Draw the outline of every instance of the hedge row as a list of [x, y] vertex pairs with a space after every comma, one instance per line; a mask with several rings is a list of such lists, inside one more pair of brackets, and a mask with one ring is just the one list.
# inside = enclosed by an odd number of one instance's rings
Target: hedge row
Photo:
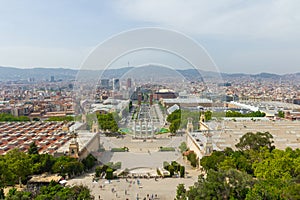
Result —
[[171, 151], [175, 151], [175, 148], [173, 147], [160, 147], [159, 151], [164, 151], [162, 152]]
[[170, 173], [170, 177], [172, 177], [175, 173], [178, 174], [179, 172], [180, 176], [181, 177], [183, 178], [185, 174], [185, 167], [180, 165], [180, 164], [175, 161], [172, 161], [170, 165], [168, 162], [164, 161], [163, 164], [164, 169], [169, 171]]

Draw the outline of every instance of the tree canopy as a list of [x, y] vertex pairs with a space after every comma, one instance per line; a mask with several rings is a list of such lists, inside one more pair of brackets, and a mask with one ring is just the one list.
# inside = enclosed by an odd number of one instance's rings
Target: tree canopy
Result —
[[117, 132], [118, 130], [118, 125], [113, 114], [111, 113], [107, 113], [109, 114], [97, 114], [98, 123], [99, 123], [101, 129], [104, 130], [108, 130], [112, 132]]
[[254, 150], [259, 150], [260, 147], [266, 147], [270, 149], [274, 147], [272, 146], [273, 140], [273, 136], [268, 132], [258, 132], [256, 133], [248, 132], [240, 138], [240, 140], [238, 144], [236, 144], [236, 147], [241, 150], [253, 149]]
[[73, 121], [76, 119], [72, 116], [52, 116], [54, 117], [50, 117], [45, 121], [67, 121], [68, 122]]
[[[269, 133], [268, 133], [246, 134], [248, 136], [256, 138], [245, 144], [237, 151], [227, 148], [223, 151], [214, 151], [211, 155], [201, 158], [200, 163], [206, 173], [206, 177], [200, 174], [198, 181], [189, 189], [185, 189], [184, 186], [178, 186], [176, 199], [179, 200], [191, 199], [195, 200], [206, 199], [226, 199], [267, 200], [300, 199], [300, 149], [293, 150], [290, 148], [283, 150], [275, 149], [271, 144], [271, 138]], [[261, 137], [265, 139], [259, 142], [255, 140]], [[250, 142], [256, 143], [251, 147]]]
[[91, 192], [87, 186], [79, 185], [80, 186], [66, 187], [60, 185], [60, 184], [53, 182], [51, 182], [49, 186], [43, 186], [38, 193], [24, 192], [17, 191], [15, 188], [11, 189], [5, 199], [10, 200], [14, 200], [18, 199], [27, 200], [33, 199], [37, 200], [64, 199], [78, 199], [93, 200], [94, 198], [91, 194]]
[[[167, 120], [170, 124], [170, 126], [169, 128], [171, 133], [176, 133], [178, 129], [182, 128], [186, 128], [188, 120], [188, 118], [192, 118], [193, 124], [195, 129], [199, 128], [198, 127], [198, 123], [200, 116], [201, 113], [198, 111], [194, 111], [184, 110], [178, 109], [180, 110], [177, 110], [168, 115]], [[206, 111], [202, 113], [205, 115], [206, 122], [212, 119], [212, 112], [210, 111]]]
[[26, 116], [22, 116], [16, 117], [10, 114], [2, 113], [0, 113], [0, 120], [1, 122], [6, 121], [6, 122], [21, 121], [30, 121], [30, 119]]
[[283, 111], [279, 110], [278, 113], [278, 117], [280, 118], [284, 118], [285, 117], [285, 113]]
[[83, 170], [89, 170], [95, 165], [96, 159], [91, 155], [88, 156], [80, 162], [77, 159], [66, 156], [63, 156], [55, 158], [51, 155], [47, 154], [39, 154], [32, 143], [31, 153], [25, 153], [17, 149], [10, 150], [6, 155], [0, 155], [0, 189], [6, 186], [12, 186], [16, 184], [21, 182], [26, 183], [28, 177], [34, 174], [41, 174], [46, 172], [51, 173], [58, 173], [62, 175], [68, 175], [69, 177], [79, 175], [85, 171]]
[[236, 111], [227, 111], [226, 113], [226, 117], [265, 117], [266, 114], [260, 111], [251, 112], [244, 114], [241, 113]]

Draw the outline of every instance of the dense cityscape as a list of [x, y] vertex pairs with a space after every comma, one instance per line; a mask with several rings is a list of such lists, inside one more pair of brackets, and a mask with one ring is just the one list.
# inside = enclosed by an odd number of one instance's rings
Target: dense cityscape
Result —
[[[72, 80], [58, 80], [52, 75], [49, 79], [35, 81], [34, 77], [27, 80], [15, 80], [3, 82], [1, 86], [1, 135], [0, 152], [3, 156], [1, 169], [10, 168], [8, 159], [16, 159], [24, 153], [29, 155], [27, 162], [38, 166], [31, 169], [29, 165], [25, 173], [9, 172], [17, 176], [9, 176], [7, 171], [2, 171], [2, 181], [5, 195], [13, 183], [22, 191], [27, 191], [32, 196], [42, 193], [42, 186], [52, 184], [51, 181], [59, 183], [64, 187], [81, 184], [85, 187], [89, 188], [91, 197], [107, 199], [113, 195], [117, 198], [136, 198], [169, 199], [172, 191], [171, 198], [182, 199], [195, 195], [191, 188], [189, 193], [186, 189], [197, 181], [197, 175], [210, 173], [211, 168], [220, 172], [218, 162], [228, 158], [224, 157], [214, 160], [216, 156], [220, 156], [219, 152], [234, 152], [244, 151], [242, 155], [246, 157], [248, 151], [269, 144], [265, 147], [292, 151], [299, 148], [300, 88], [295, 74], [295, 80], [280, 78], [274, 75], [266, 78], [247, 75], [231, 78], [229, 74], [220, 83], [206, 82], [195, 79], [189, 80], [188, 75], [183, 82], [171, 81], [165, 84], [155, 79], [143, 82], [117, 73], [114, 78], [101, 78], [97, 84]], [[255, 145], [254, 139], [242, 141], [246, 134], [261, 134], [257, 147], [248, 145]], [[247, 170], [238, 165], [230, 168], [247, 172], [254, 170], [249, 164], [254, 161], [247, 161]], [[159, 182], [163, 183], [174, 178], [166, 189], [159, 190]], [[43, 167], [43, 162], [52, 162], [52, 166]], [[220, 93], [207, 92], [208, 88], [212, 91], [225, 91]], [[158, 74], [162, 68], [153, 68]], [[92, 176], [75, 177], [90, 173]], [[69, 165], [67, 157], [74, 159]], [[237, 198], [246, 198], [246, 193]], [[269, 143], [262, 143], [267, 137]], [[14, 195], [27, 195], [15, 192]], [[178, 196], [180, 190], [185, 193]], [[39, 159], [32, 157], [39, 154]], [[59, 159], [66, 156], [64, 161]], [[57, 168], [57, 161], [61, 166]], [[229, 173], [243, 173], [237, 171]], [[213, 157], [208, 161], [208, 156]], [[44, 155], [52, 156], [44, 158]], [[238, 146], [243, 143], [242, 148]], [[206, 162], [217, 162], [209, 164]]]
[[220, 6], [214, 3], [194, 0], [187, 2], [176, 0], [172, 2], [140, 1], [89, 2], [69, 1], [36, 2], [25, 0], [28, 4], [6, 1], [0, 11], [0, 26], [2, 30], [0, 45], [0, 200], [118, 200], [200, 200], [204, 199], [233, 200], [300, 200], [300, 83], [299, 60], [295, 52], [299, 52], [299, 15], [297, 2], [280, 0], [272, 2], [240, 2], [228, 1]]

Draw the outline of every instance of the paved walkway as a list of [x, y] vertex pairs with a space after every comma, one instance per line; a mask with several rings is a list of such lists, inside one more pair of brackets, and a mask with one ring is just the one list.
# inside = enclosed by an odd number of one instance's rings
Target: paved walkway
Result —
[[[109, 182], [105, 179], [101, 179], [97, 182], [92, 182], [94, 173], [73, 179], [68, 181], [68, 185], [80, 184], [87, 185], [91, 190], [96, 200], [100, 198], [104, 200], [121, 199], [125, 199], [134, 200], [138, 199], [143, 200], [145, 197], [150, 200], [153, 195], [153, 199], [168, 200], [174, 199], [176, 195], [176, 191], [178, 184], [183, 183], [188, 187], [192, 185], [196, 182], [200, 172], [191, 168], [191, 166], [183, 160], [180, 152], [178, 152], [178, 147], [184, 139], [184, 136], [171, 138], [166, 135], [162, 135], [154, 140], [148, 140], [145, 142], [141, 140], [135, 140], [128, 136], [121, 138], [115, 138], [101, 137], [100, 141], [107, 150], [116, 147], [123, 147], [125, 146], [129, 148], [129, 152], [114, 152], [106, 151], [98, 154], [98, 158], [102, 163], [113, 162], [122, 162], [122, 169], [128, 168], [129, 169], [140, 167], [146, 167], [151, 168], [156, 171], [156, 168], [163, 166], [163, 161], [171, 162], [171, 161], [175, 160], [186, 167], [187, 174], [186, 178], [181, 178], [137, 179], [120, 179]], [[160, 146], [174, 147], [177, 150], [174, 152], [159, 152], [158, 150]]]
[[151, 151], [151, 152], [158, 151], [160, 146], [167, 147], [165, 146], [171, 147], [178, 148], [183, 141], [185, 141], [185, 137], [183, 136], [169, 137], [168, 138], [169, 134], [161, 134], [163, 135], [158, 135], [157, 134], [156, 139], [149, 139], [145, 141], [143, 140], [137, 139], [133, 139], [131, 138], [133, 137], [128, 135], [123, 138], [107, 137], [101, 137], [100, 140], [106, 150], [110, 150], [111, 148], [120, 147], [124, 147], [124, 146], [128, 147], [130, 152], [134, 152], [139, 153]]
[[[198, 176], [200, 173], [199, 171], [191, 169], [187, 169], [188, 174], [187, 175], [188, 178], [160, 178], [156, 180], [154, 179], [123, 179], [113, 180], [109, 182], [105, 179], [101, 179], [97, 182], [92, 182], [93, 178], [92, 174], [87, 175], [83, 177], [72, 179], [68, 181], [68, 185], [78, 185], [82, 184], [88, 186], [91, 190], [96, 200], [99, 199], [100, 194], [100, 199], [107, 200], [115, 200], [120, 199], [125, 200], [127, 199], [132, 200], [136, 200], [138, 196], [140, 200], [142, 200], [146, 197], [147, 200], [148, 200], [147, 195], [151, 197], [153, 193], [153, 197], [157, 196], [158, 197], [153, 199], [166, 200], [171, 200], [175, 199], [177, 186], [182, 183], [185, 184], [186, 188], [194, 184], [197, 180]], [[139, 185], [136, 183], [139, 182]]]
[[120, 152], [104, 152], [100, 158], [98, 158], [102, 163], [115, 162], [119, 162], [119, 160], [122, 164], [122, 169], [128, 168], [129, 169], [139, 167], [144, 167], [155, 168], [162, 167], [163, 163], [163, 161], [167, 161], [170, 162], [174, 160], [178, 160], [181, 156], [182, 157], [180, 153], [176, 152], [164, 152], [142, 153]]

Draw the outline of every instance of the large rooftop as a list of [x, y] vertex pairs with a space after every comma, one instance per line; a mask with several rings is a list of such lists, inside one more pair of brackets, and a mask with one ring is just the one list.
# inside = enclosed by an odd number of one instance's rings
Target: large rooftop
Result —
[[60, 147], [70, 140], [70, 136], [66, 133], [70, 130], [68, 128], [74, 124], [74, 122], [64, 123], [66, 122], [2, 122], [0, 125], [0, 154], [5, 154], [12, 149], [17, 148], [25, 152], [29, 149], [30, 143], [31, 145], [34, 141], [38, 147], [40, 153], [48, 153], [52, 154]]

